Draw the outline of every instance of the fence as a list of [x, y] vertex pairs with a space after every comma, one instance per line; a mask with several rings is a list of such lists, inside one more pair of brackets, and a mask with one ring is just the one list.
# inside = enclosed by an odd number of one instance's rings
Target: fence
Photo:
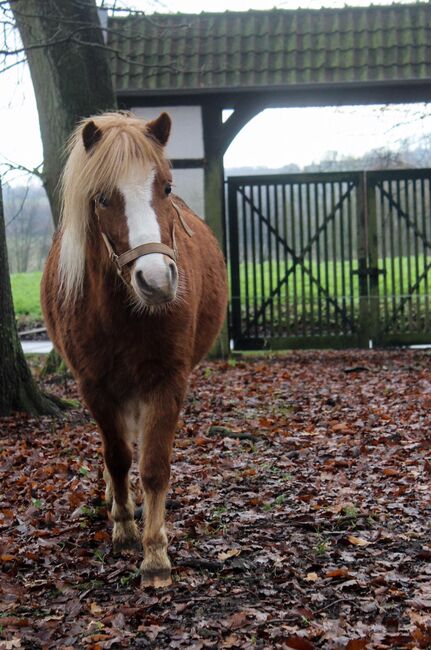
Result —
[[236, 349], [308, 347], [337, 347], [383, 345], [431, 342], [430, 303], [429, 284], [431, 280], [431, 169], [366, 172], [232, 177], [228, 179], [228, 253], [231, 293], [230, 331]]

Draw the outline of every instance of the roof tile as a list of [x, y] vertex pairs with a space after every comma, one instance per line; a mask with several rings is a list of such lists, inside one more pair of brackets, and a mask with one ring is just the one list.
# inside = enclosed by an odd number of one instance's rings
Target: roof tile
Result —
[[149, 90], [162, 92], [237, 88], [313, 84], [422, 79], [431, 81], [431, 3], [415, 3], [338, 9], [257, 11], [191, 14], [158, 14], [140, 17], [114, 18], [110, 20], [109, 46], [119, 54], [113, 56], [113, 72], [117, 92]]

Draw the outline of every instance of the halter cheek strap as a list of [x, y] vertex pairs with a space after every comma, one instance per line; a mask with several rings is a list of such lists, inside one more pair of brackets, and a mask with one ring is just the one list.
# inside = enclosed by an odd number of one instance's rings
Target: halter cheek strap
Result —
[[[178, 257], [178, 253], [175, 235], [175, 220], [172, 227], [172, 248], [162, 243], [155, 242], [151, 243], [141, 244], [119, 255], [116, 253], [107, 235], [101, 229], [101, 235], [107, 249], [110, 259], [116, 266], [118, 274], [123, 278], [122, 273], [122, 268], [140, 257], [150, 254], [155, 253], [166, 255], [176, 262]], [[192, 237], [194, 233], [185, 221], [179, 209], [175, 203], [171, 201], [183, 228], [189, 237]]]

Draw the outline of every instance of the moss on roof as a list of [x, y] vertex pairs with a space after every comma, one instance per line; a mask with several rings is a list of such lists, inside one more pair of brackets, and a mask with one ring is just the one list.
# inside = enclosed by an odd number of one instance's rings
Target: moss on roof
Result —
[[172, 93], [244, 88], [283, 88], [303, 85], [406, 81], [431, 81], [431, 3], [310, 10], [306, 9], [189, 14], [159, 14], [110, 19], [109, 45], [120, 54], [112, 58], [116, 92], [138, 91]]

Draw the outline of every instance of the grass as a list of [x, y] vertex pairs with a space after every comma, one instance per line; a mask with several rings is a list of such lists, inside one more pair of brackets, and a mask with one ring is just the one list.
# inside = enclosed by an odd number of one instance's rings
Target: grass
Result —
[[[287, 282], [282, 283], [285, 273], [284, 260], [275, 260], [259, 263], [253, 268], [252, 264], [241, 263], [239, 273], [242, 319], [256, 336], [272, 336], [328, 334], [355, 331], [355, 323], [360, 317], [360, 286], [357, 259], [350, 262], [342, 260], [321, 262], [306, 260], [304, 265], [308, 273], [298, 264], [288, 277]], [[413, 256], [408, 257], [380, 258], [377, 267], [385, 272], [378, 275], [378, 301], [372, 300], [370, 309], [379, 313], [379, 322], [388, 323], [392, 329], [404, 331], [423, 331], [430, 319], [431, 295], [431, 280], [430, 257], [419, 255], [417, 259]], [[258, 320], [254, 320], [254, 313], [258, 313]], [[277, 285], [280, 291], [275, 292]]]
[[12, 291], [16, 318], [26, 317], [30, 320], [37, 320], [42, 318], [40, 302], [40, 285], [42, 272], [34, 272], [30, 273], [21, 273], [11, 274]]
[[[304, 264], [305, 268], [310, 270], [312, 275], [329, 294], [334, 297], [348, 297], [359, 294], [359, 282], [357, 272], [358, 265], [357, 260], [353, 260], [351, 265], [347, 262], [329, 260], [318, 264], [307, 259]], [[418, 256], [418, 260], [413, 256], [401, 258], [379, 258], [378, 268], [386, 271], [385, 275], [379, 274], [379, 291], [381, 295], [396, 296], [409, 294], [408, 289], [424, 271], [425, 265], [431, 262], [429, 258], [425, 260], [424, 256]], [[263, 296], [269, 297], [272, 289], [276, 288], [285, 275], [284, 266], [284, 260], [280, 260], [279, 267], [276, 260], [257, 263], [254, 270], [252, 264], [240, 263], [240, 288], [241, 294], [244, 298], [248, 294], [250, 302], [255, 298], [259, 302]], [[292, 304], [296, 298], [299, 306], [303, 300], [309, 302], [312, 297], [316, 299], [318, 292], [318, 284], [310, 279], [310, 275], [298, 264], [293, 272], [289, 274], [287, 283], [281, 284], [280, 297], [282, 301], [288, 301]], [[420, 282], [418, 289], [419, 296], [427, 294], [431, 291], [431, 271], [428, 271], [427, 277]], [[292, 266], [291, 260], [287, 268]]]
[[[346, 307], [350, 304], [356, 311], [359, 291], [357, 274], [350, 275], [357, 267], [357, 263], [354, 259], [352, 266], [345, 262], [312, 263], [311, 270], [313, 275], [334, 298], [346, 297]], [[413, 284], [417, 276], [423, 272], [426, 261], [420, 255], [417, 262], [413, 256], [412, 257], [379, 259], [379, 268], [386, 269], [386, 276], [379, 275], [379, 288], [380, 296], [405, 295], [408, 291], [409, 284]], [[262, 294], [267, 298], [283, 276], [283, 269], [281, 264], [278, 270], [275, 259], [272, 264], [266, 262], [256, 265], [255, 274], [250, 263], [247, 267], [243, 262], [240, 266], [240, 283], [242, 300], [245, 303], [247, 284], [249, 303], [251, 309], [255, 298], [258, 306], [261, 304]], [[42, 318], [39, 297], [41, 272], [12, 274], [11, 278], [16, 317], [37, 320]], [[310, 281], [310, 275], [302, 272], [299, 264], [294, 273], [290, 274], [288, 283], [283, 285], [280, 292], [280, 305], [290, 304], [290, 310], [296, 300], [299, 317], [302, 311], [308, 311], [312, 302], [316, 305], [318, 298], [318, 289], [316, 284]], [[426, 280], [422, 280], [414, 300], [421, 298], [421, 302], [431, 291], [431, 271], [427, 277], [430, 289]], [[275, 305], [279, 304], [278, 295], [275, 299]], [[352, 288], [355, 299], [351, 302]], [[306, 267], [311, 266], [307, 260]]]

